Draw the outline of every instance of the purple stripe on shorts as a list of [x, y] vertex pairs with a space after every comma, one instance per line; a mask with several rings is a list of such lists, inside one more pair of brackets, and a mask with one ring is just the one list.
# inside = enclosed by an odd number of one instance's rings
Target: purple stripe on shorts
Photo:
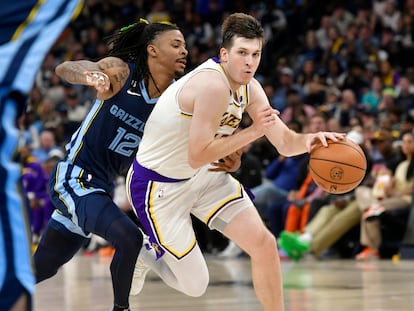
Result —
[[152, 247], [157, 251], [157, 258], [159, 258], [163, 255], [165, 251], [160, 244], [155, 231], [149, 210], [150, 208], [150, 197], [151, 189], [153, 185], [153, 181], [166, 182], [179, 182], [187, 179], [175, 179], [166, 177], [142, 166], [134, 159], [133, 166], [134, 172], [130, 181], [130, 190], [132, 202], [141, 223], [149, 237]]
[[138, 174], [139, 176], [148, 180], [152, 180], [162, 182], [178, 182], [187, 180], [189, 179], [176, 179], [163, 176], [152, 170], [146, 168], [142, 166], [135, 160], [133, 162], [133, 166], [134, 174]]

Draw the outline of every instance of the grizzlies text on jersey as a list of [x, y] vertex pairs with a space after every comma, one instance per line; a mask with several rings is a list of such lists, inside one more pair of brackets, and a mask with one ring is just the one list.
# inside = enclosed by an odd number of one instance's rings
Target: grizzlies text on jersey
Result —
[[[102, 187], [110, 193], [113, 182], [118, 175], [124, 175], [131, 164], [141, 139], [146, 121], [158, 98], [151, 99], [148, 94], [143, 81], [137, 83], [136, 87], [131, 87], [131, 76], [121, 90], [113, 97], [107, 100], [96, 99], [91, 109], [80, 127], [74, 134], [70, 143], [66, 146], [68, 157], [67, 161], [85, 170], [83, 177], [94, 186]], [[132, 73], [134, 65], [129, 65]]]

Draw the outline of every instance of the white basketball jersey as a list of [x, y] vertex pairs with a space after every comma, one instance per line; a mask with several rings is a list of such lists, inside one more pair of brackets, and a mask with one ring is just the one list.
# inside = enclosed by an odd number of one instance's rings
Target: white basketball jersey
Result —
[[143, 136], [137, 155], [137, 161], [143, 166], [169, 178], [183, 179], [192, 177], [197, 171], [188, 165], [188, 145], [189, 131], [192, 114], [181, 110], [178, 101], [178, 96], [184, 84], [193, 76], [201, 71], [214, 70], [222, 74], [229, 87], [229, 104], [226, 111], [223, 116], [217, 134], [222, 136], [231, 135], [238, 127], [242, 117], [243, 112], [248, 102], [248, 86], [241, 86], [236, 95], [238, 96], [233, 96], [227, 79], [220, 64], [212, 59], [210, 59], [205, 62], [171, 85], [167, 89], [160, 97], [146, 124]]

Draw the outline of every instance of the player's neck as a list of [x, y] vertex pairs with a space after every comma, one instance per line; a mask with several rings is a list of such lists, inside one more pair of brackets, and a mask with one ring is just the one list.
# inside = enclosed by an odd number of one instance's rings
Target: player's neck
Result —
[[150, 75], [146, 82], [146, 85], [148, 93], [151, 99], [152, 98], [156, 98], [160, 96], [172, 82], [173, 78], [168, 77], [170, 76], [156, 75]]

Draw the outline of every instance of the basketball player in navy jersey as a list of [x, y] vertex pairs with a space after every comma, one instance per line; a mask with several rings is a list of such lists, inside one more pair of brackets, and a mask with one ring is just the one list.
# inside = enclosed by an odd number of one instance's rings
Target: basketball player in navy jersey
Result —
[[79, 0], [53, 0], [48, 1], [26, 0], [17, 1], [2, 1], [0, 12], [0, 155], [0, 178], [1, 182], [0, 191], [0, 310], [17, 311], [26, 311], [32, 309], [32, 295], [35, 283], [32, 268], [30, 248], [30, 227], [27, 217], [27, 207], [22, 194], [20, 181], [21, 173], [21, 168], [14, 159], [18, 143], [18, 131], [16, 127], [16, 120], [25, 109], [28, 94], [33, 84], [35, 76], [46, 54], [69, 22], [74, 17], [81, 7]]
[[34, 255], [37, 283], [53, 276], [62, 265], [69, 261], [90, 237], [93, 232], [108, 241], [114, 246], [115, 252], [110, 266], [114, 295], [114, 305], [112, 311], [129, 310], [129, 295], [134, 266], [143, 243], [143, 236], [138, 227], [113, 201], [112, 194], [116, 177], [125, 174], [133, 159], [141, 139], [145, 123], [159, 96], [174, 80], [177, 75], [184, 74], [187, 52], [183, 35], [175, 25], [163, 23], [149, 23], [143, 19], [137, 23], [123, 28], [109, 42], [112, 46], [108, 56], [96, 62], [86, 60], [65, 62], [57, 66], [56, 73], [65, 80], [73, 84], [81, 84], [96, 87], [96, 98], [87, 116], [66, 147], [67, 151], [65, 159], [57, 164], [50, 180], [50, 193], [56, 209]]

